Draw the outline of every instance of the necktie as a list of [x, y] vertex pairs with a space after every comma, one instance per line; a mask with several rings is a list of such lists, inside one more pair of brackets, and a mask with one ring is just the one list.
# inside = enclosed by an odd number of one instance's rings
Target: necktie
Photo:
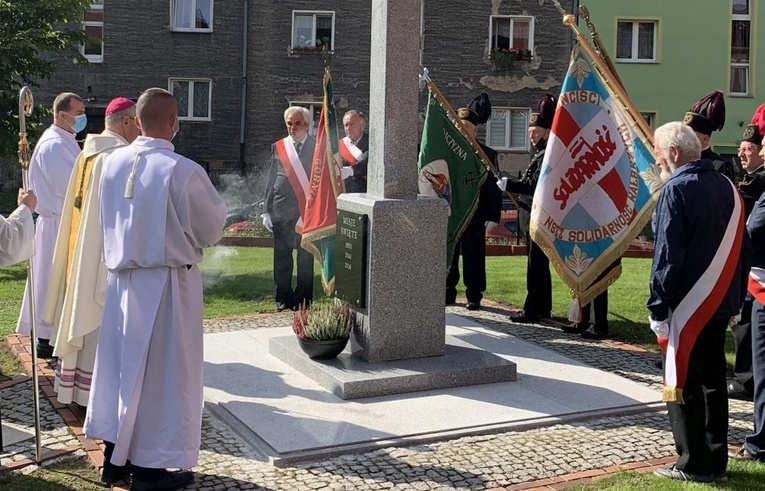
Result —
[[295, 149], [299, 156], [302, 147], [302, 143], [300, 142], [295, 142]]

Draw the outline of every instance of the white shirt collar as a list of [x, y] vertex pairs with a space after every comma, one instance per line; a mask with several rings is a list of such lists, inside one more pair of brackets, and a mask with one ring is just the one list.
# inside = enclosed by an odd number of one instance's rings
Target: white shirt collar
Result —
[[138, 136], [131, 145], [138, 146], [159, 149], [166, 149], [174, 152], [174, 145], [169, 141], [164, 139], [142, 136]]

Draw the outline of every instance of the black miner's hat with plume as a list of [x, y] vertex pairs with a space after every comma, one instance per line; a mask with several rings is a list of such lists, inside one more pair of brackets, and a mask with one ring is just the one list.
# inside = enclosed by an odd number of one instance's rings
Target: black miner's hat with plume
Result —
[[554, 118], [556, 104], [557, 104], [556, 98], [552, 94], [548, 93], [542, 97], [537, 106], [537, 111], [530, 114], [529, 121], [529, 127], [539, 127], [547, 129], [550, 129]]
[[725, 105], [723, 92], [719, 91], [715, 92], [706, 96], [697, 102], [686, 114], [683, 122], [694, 130], [708, 136], [714, 131], [721, 130], [725, 122]]
[[475, 127], [485, 123], [491, 116], [492, 109], [490, 100], [486, 93], [481, 93], [471, 101], [468, 106], [458, 109], [457, 114], [462, 119], [471, 122]]

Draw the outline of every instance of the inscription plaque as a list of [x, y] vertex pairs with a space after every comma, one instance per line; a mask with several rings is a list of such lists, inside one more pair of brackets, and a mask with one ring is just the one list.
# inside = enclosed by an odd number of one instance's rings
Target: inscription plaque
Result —
[[366, 304], [367, 242], [368, 216], [364, 214], [356, 214], [340, 209], [337, 213], [335, 251], [335, 269], [336, 273], [335, 286], [335, 297], [350, 303], [356, 307], [364, 308]]

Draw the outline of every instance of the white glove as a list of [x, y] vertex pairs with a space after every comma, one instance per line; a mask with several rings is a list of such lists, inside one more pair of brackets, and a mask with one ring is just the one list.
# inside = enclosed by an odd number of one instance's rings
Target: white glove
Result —
[[742, 317], [741, 312], [740, 310], [739, 313], [731, 317], [730, 321], [729, 322], [728, 327], [732, 327], [735, 326], [740, 323]]
[[490, 231], [500, 224], [497, 222], [490, 221], [486, 221], [485, 224], [486, 231]]
[[344, 166], [340, 168], [340, 174], [342, 179], [344, 180], [348, 178], [353, 176], [354, 172], [353, 168], [350, 166]]
[[507, 177], [503, 177], [499, 179], [498, 179], [496, 183], [500, 190], [504, 192], [507, 188], [508, 179]]
[[261, 215], [263, 225], [268, 231], [273, 232], [273, 224], [271, 216], [269, 213], [265, 213]]
[[649, 315], [649, 321], [651, 330], [653, 331], [658, 338], [666, 338], [669, 336], [670, 328], [669, 323], [669, 319], [661, 321], [654, 320]]

